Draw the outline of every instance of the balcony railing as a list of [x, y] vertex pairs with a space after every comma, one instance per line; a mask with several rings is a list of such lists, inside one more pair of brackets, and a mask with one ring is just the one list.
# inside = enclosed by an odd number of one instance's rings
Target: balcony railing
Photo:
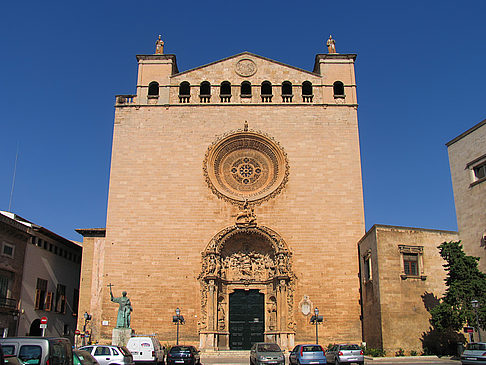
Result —
[[286, 103], [290, 103], [292, 102], [293, 94], [282, 94], [282, 102]]
[[116, 104], [119, 105], [127, 105], [135, 103], [136, 95], [117, 95], [116, 98]]
[[303, 102], [311, 103], [313, 100], [313, 95], [302, 95]]
[[200, 102], [203, 103], [210, 103], [211, 95], [209, 94], [201, 94], [199, 95], [200, 99]]
[[190, 99], [190, 95], [183, 94], [179, 94], [179, 102], [182, 103], [189, 103]]
[[17, 300], [12, 298], [0, 297], [0, 308], [2, 309], [15, 310], [17, 307]]
[[261, 94], [261, 98], [262, 102], [266, 103], [267, 102], [272, 102], [272, 99], [273, 95], [271, 94]]
[[231, 99], [231, 94], [220, 94], [220, 99], [222, 103], [229, 103]]

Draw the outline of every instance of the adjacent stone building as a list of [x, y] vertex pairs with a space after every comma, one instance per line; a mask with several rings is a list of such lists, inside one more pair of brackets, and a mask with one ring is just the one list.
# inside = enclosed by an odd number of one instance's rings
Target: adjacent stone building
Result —
[[437, 248], [442, 242], [458, 240], [457, 232], [382, 225], [374, 225], [358, 243], [360, 266], [363, 338], [369, 348], [379, 348], [385, 350], [388, 355], [393, 356], [400, 347], [408, 354], [412, 351], [421, 354], [423, 335], [429, 331], [430, 308], [437, 304], [446, 289], [444, 281], [446, 274], [442, 266], [445, 262], [441, 257]]
[[41, 317], [47, 317], [47, 327], [44, 331], [45, 336], [65, 336], [74, 341], [74, 332], [76, 325], [78, 311], [80, 270], [82, 250], [79, 244], [66, 239], [43, 227], [35, 224], [15, 214], [8, 212], [0, 212], [0, 242], [1, 246], [0, 263], [0, 336], [23, 336], [27, 335], [40, 336], [43, 332], [41, 325]]
[[466, 253], [480, 258], [479, 267], [482, 271], [486, 271], [486, 176], [486, 121], [485, 119], [446, 144], [448, 148], [449, 158], [459, 235]]
[[163, 54], [163, 44], [158, 42], [156, 54], [138, 56], [137, 95], [118, 95], [116, 99], [112, 157], [106, 228], [79, 230], [84, 235], [80, 311], [92, 314], [90, 329], [94, 340], [110, 343], [118, 305], [111, 303], [107, 285], [112, 284], [115, 297], [126, 289], [133, 305], [131, 328], [138, 333], [157, 333], [161, 341], [174, 342], [176, 333], [171, 318], [179, 307], [187, 322], [181, 329], [181, 341], [198, 345], [201, 349], [247, 349], [256, 341], [276, 341], [285, 349], [297, 342], [314, 341], [314, 327], [308, 322], [316, 306], [324, 317], [320, 332], [320, 344], [361, 340], [357, 243], [364, 233], [364, 222], [354, 63], [357, 55], [332, 53], [316, 55], [313, 71], [304, 70], [248, 52], [244, 52], [191, 70], [178, 71], [175, 55]]

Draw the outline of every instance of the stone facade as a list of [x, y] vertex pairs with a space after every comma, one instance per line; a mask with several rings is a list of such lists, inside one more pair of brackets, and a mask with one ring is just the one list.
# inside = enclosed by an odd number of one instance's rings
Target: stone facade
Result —
[[380, 348], [386, 351], [387, 355], [393, 356], [400, 347], [408, 354], [412, 351], [422, 352], [422, 335], [428, 331], [430, 326], [428, 308], [438, 302], [445, 290], [445, 272], [442, 266], [444, 262], [437, 248], [442, 242], [457, 241], [458, 237], [456, 232], [392, 226], [374, 225], [358, 243], [360, 264], [363, 339], [369, 348]]
[[466, 254], [480, 258], [479, 269], [486, 273], [486, 211], [484, 202], [486, 201], [486, 178], [483, 174], [486, 170], [486, 119], [447, 143], [456, 211], [459, 234]]
[[[278, 342], [285, 348], [293, 347], [294, 342], [313, 341], [315, 328], [309, 323], [309, 309], [317, 306], [324, 317], [319, 343], [361, 341], [358, 268], [355, 244], [364, 234], [364, 221], [354, 66], [355, 54], [317, 54], [314, 70], [308, 71], [245, 52], [183, 73], [178, 71], [175, 56], [162, 54], [137, 56], [139, 69], [136, 95], [120, 95], [116, 97], [113, 146], [106, 229], [106, 237], [92, 230], [85, 230], [80, 309], [94, 315], [90, 325], [94, 340], [110, 343], [118, 306], [110, 302], [108, 284], [112, 283], [115, 297], [126, 290], [134, 308], [131, 326], [136, 333], [157, 333], [161, 342], [175, 342], [175, 330], [171, 319], [178, 306], [187, 321], [181, 328], [180, 340], [207, 349], [231, 349], [231, 294], [244, 290], [264, 294], [263, 318], [255, 318], [256, 322], [263, 321], [264, 339]], [[250, 87], [242, 92], [242, 82], [250, 82]]]

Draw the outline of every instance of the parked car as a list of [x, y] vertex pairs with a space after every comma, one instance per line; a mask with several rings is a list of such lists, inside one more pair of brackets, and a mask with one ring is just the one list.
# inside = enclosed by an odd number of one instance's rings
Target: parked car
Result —
[[171, 348], [167, 355], [167, 365], [178, 365], [182, 364], [195, 365], [200, 365], [200, 355], [198, 350], [193, 346], [184, 346], [176, 345]]
[[255, 343], [252, 347], [250, 351], [250, 365], [276, 364], [285, 365], [285, 360], [284, 355], [278, 344], [274, 343], [265, 343]]
[[486, 343], [480, 342], [471, 342], [473, 343], [468, 343], [464, 351], [461, 355], [461, 364], [465, 365], [482, 364], [486, 364]]
[[98, 365], [98, 363], [96, 359], [88, 352], [84, 350], [74, 349], [73, 352], [73, 365]]
[[289, 361], [290, 365], [318, 364], [327, 364], [326, 355], [324, 350], [321, 345], [315, 344], [302, 344], [294, 347], [294, 349], [290, 352], [289, 357]]
[[359, 345], [355, 344], [338, 344], [333, 346], [327, 351], [326, 356], [328, 363], [333, 363], [336, 365], [343, 364], [347, 364], [354, 363], [362, 365], [364, 364], [364, 355], [362, 350]]
[[125, 347], [118, 346], [104, 345], [92, 345], [88, 346], [80, 347], [80, 350], [84, 350], [90, 353], [97, 361], [101, 365], [133, 365], [133, 357], [129, 350]]
[[126, 346], [131, 353], [133, 357], [134, 363], [141, 362], [156, 364], [164, 364], [164, 358], [165, 354], [159, 341], [157, 338], [150, 336], [151, 337], [145, 336], [136, 336], [130, 338]]
[[0, 344], [2, 347], [4, 355], [10, 355], [18, 357], [23, 362], [28, 365], [73, 365], [72, 345], [68, 339], [64, 338], [34, 337], [8, 337], [0, 339]]

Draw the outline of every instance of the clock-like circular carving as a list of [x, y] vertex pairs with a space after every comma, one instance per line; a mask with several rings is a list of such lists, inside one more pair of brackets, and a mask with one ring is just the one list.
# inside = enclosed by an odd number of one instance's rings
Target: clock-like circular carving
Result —
[[260, 132], [250, 131], [238, 131], [225, 136], [219, 139], [209, 148], [204, 161], [204, 172], [208, 185], [216, 195], [234, 204], [240, 204], [246, 200], [253, 204], [257, 204], [278, 194], [284, 186], [288, 177], [288, 163], [285, 153], [279, 144], [269, 137]]
[[256, 73], [257, 69], [257, 67], [255, 63], [250, 59], [242, 59], [237, 62], [235, 67], [235, 71], [239, 76], [246, 77], [252, 76]]

